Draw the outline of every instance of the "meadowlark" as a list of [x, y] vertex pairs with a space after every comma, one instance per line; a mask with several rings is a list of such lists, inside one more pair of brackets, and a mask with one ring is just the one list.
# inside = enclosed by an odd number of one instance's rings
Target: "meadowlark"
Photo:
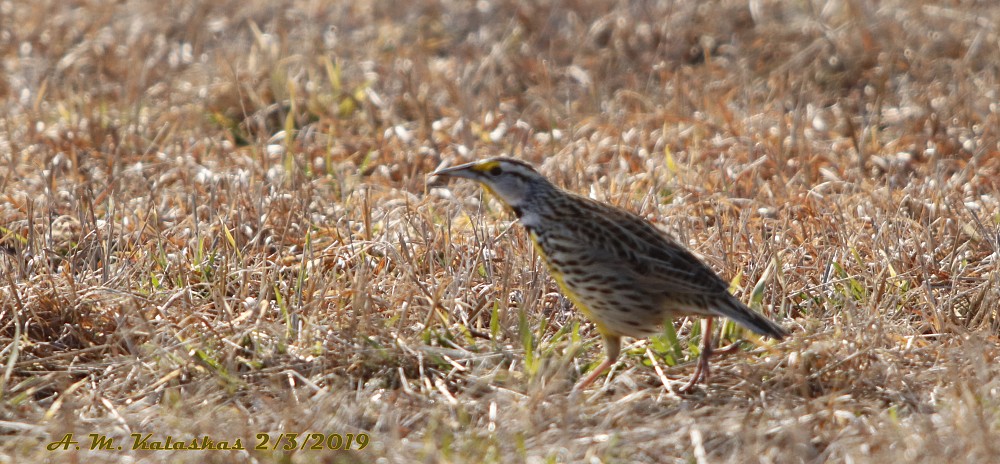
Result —
[[713, 317], [727, 317], [757, 333], [779, 339], [788, 335], [782, 327], [750, 309], [727, 291], [729, 285], [697, 257], [675, 240], [636, 214], [560, 189], [536, 171], [531, 165], [515, 159], [496, 157], [436, 171], [431, 176], [446, 176], [470, 179], [478, 182], [508, 207], [518, 219], [564, 294], [594, 323], [604, 342], [606, 359], [574, 388], [580, 390], [591, 384], [618, 360], [622, 336], [643, 337], [657, 333], [672, 318], [686, 316], [703, 316], [702, 346], [694, 375], [680, 390], [687, 391], [700, 381], [708, 381], [708, 358], [712, 352], [711, 323]]

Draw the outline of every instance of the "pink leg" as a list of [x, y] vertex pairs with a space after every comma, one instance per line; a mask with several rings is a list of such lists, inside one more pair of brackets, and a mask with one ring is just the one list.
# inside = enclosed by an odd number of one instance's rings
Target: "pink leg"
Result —
[[606, 359], [582, 381], [575, 386], [574, 390], [578, 391], [582, 390], [590, 385], [616, 362], [620, 353], [621, 345], [621, 337], [615, 336], [603, 335], [605, 349], [606, 355]]
[[695, 371], [692, 375], [691, 379], [683, 386], [678, 391], [685, 393], [692, 391], [695, 385], [699, 382], [707, 382], [710, 373], [709, 360], [713, 350], [712, 345], [712, 326], [713, 318], [707, 317], [702, 320], [702, 335], [701, 351], [696, 366]]

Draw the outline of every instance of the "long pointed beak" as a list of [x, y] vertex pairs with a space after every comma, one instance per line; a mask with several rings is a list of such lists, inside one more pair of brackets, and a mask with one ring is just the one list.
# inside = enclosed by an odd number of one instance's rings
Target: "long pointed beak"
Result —
[[478, 174], [475, 170], [471, 169], [476, 163], [473, 162], [447, 168], [440, 169], [430, 174], [430, 176], [441, 176], [465, 178], [474, 180], [478, 178]]

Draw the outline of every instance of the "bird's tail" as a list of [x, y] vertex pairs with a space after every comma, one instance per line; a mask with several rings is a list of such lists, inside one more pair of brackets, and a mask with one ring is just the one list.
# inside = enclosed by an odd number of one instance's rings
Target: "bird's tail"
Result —
[[788, 332], [781, 326], [764, 316], [752, 310], [735, 297], [727, 294], [725, 298], [716, 303], [715, 308], [722, 315], [731, 319], [741, 325], [759, 334], [768, 336], [777, 339], [781, 339], [788, 335]]

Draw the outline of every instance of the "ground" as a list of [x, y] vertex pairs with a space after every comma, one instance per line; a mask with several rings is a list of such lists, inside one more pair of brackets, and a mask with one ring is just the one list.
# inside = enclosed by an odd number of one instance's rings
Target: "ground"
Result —
[[[1000, 219], [1000, 4], [990, 1], [738, 0], [650, 2], [550, 1], [347, 2], [235, 0], [178, 2], [0, 1], [0, 100], [4, 108], [0, 130], [0, 462], [44, 462], [996, 462], [1000, 457], [1000, 288], [997, 284]], [[636, 211], [680, 239], [729, 281], [737, 297], [788, 328], [792, 336], [777, 343], [723, 324], [724, 343], [747, 339], [739, 352], [714, 359], [711, 381], [687, 396], [674, 393], [693, 371], [700, 335], [698, 320], [680, 319], [653, 340], [630, 340], [612, 374], [576, 395], [570, 387], [603, 359], [597, 332], [559, 292], [510, 214], [470, 182], [441, 183], [427, 176], [437, 168], [500, 154], [524, 159], [563, 188]], [[204, 446], [208, 441], [244, 450], [156, 450], [157, 446]]]

